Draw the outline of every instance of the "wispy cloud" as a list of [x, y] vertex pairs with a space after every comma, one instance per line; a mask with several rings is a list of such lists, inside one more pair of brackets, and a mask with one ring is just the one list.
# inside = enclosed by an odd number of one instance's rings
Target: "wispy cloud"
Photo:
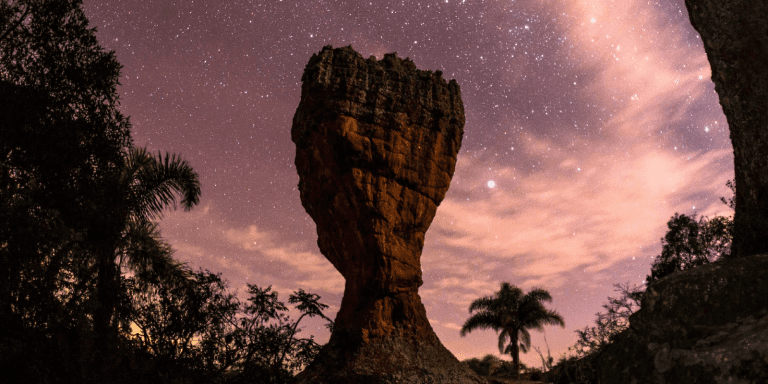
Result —
[[260, 230], [257, 226], [251, 225], [246, 228], [225, 229], [224, 234], [226, 239], [254, 257], [263, 258], [265, 262], [285, 264], [278, 270], [287, 271], [297, 274], [296, 284], [311, 290], [320, 290], [333, 293], [343, 293], [344, 285], [344, 279], [322, 255], [315, 250], [307, 250], [306, 246], [302, 247], [280, 239], [278, 234]]
[[[577, 59], [583, 67], [593, 72], [595, 81], [590, 84], [584, 84], [583, 94], [599, 94], [604, 105], [619, 109], [611, 116], [606, 132], [625, 144], [634, 145], [637, 140], [646, 142], [655, 140], [658, 132], [671, 124], [685, 120], [690, 123], [693, 102], [713, 93], [714, 89], [709, 79], [711, 74], [709, 64], [700, 45], [690, 43], [682, 25], [671, 22], [667, 13], [660, 11], [660, 7], [640, 2], [603, 2], [583, 0], [563, 3], [567, 10], [575, 19], [568, 29], [569, 39], [574, 45], [574, 52], [581, 53]], [[699, 118], [708, 119], [720, 114], [710, 114]]]
[[[467, 281], [466, 271], [477, 272], [473, 259], [481, 259], [486, 269], [508, 268], [516, 276], [526, 278], [529, 283], [557, 287], [565, 282], [564, 275], [577, 269], [592, 273], [599, 273], [657, 243], [659, 232], [673, 212], [711, 212], [716, 200], [698, 201], [701, 196], [713, 197], [713, 185], [723, 185], [731, 171], [722, 165], [730, 155], [730, 150], [696, 151], [675, 147], [662, 132], [683, 121], [702, 125], [719, 116], [717, 112], [691, 118], [697, 106], [694, 102], [712, 91], [706, 57], [683, 41], [683, 36], [658, 34], [653, 28], [661, 28], [666, 22], [658, 10], [639, 3], [605, 4], [591, 0], [560, 5], [572, 15], [567, 26], [575, 61], [593, 72], [592, 80], [581, 84], [581, 93], [597, 95], [599, 103], [607, 108], [607, 118], [600, 122], [600, 136], [586, 139], [564, 129], [558, 142], [530, 131], [519, 136], [517, 147], [518, 158], [533, 159], [534, 167], [515, 166], [515, 160], [500, 163], [484, 152], [460, 155], [452, 189], [438, 210], [429, 238], [431, 246], [468, 255], [464, 266], [445, 265], [442, 261], [424, 265], [443, 270], [446, 275], [437, 285], [447, 285], [456, 279]], [[495, 184], [494, 189], [487, 186], [491, 179]]]
[[[488, 189], [484, 192], [476, 191], [471, 199], [457, 199], [450, 196], [441, 205], [431, 230], [434, 244], [477, 255], [492, 268], [512, 259], [516, 260], [514, 274], [534, 278], [555, 286], [563, 282], [562, 274], [581, 268], [591, 272], [603, 271], [622, 259], [637, 255], [637, 249], [659, 242], [655, 231], [674, 211], [689, 212], [692, 207], [688, 197], [699, 193], [727, 177], [723, 172], [713, 171], [709, 165], [728, 154], [723, 151], [706, 153], [698, 156], [676, 156], [667, 152], [652, 151], [637, 153], [623, 161], [597, 154], [580, 159], [581, 170], [574, 165], [578, 161], [567, 156], [550, 156], [547, 161], [568, 166], [545, 166], [543, 171], [526, 175], [509, 167], [484, 172], [482, 162], [471, 158], [461, 158], [457, 177], [462, 179], [455, 187], [466, 189]], [[488, 188], [487, 180], [494, 180], [496, 188]], [[441, 263], [433, 263], [429, 267], [441, 269]], [[460, 272], [453, 266], [447, 266], [450, 270]]]
[[[670, 25], [665, 13], [642, 2], [609, 3], [593, 1], [557, 2], [565, 17], [563, 27], [570, 45], [568, 60], [590, 76], [576, 80], [576, 94], [599, 105], [597, 116], [585, 116], [575, 123], [581, 127], [589, 125], [600, 134], [582, 135], [564, 123], [556, 137], [532, 128], [519, 133], [507, 160], [500, 161], [493, 150], [460, 153], [454, 181], [429, 231], [423, 261], [426, 276], [432, 279], [421, 292], [429, 308], [442, 308], [433, 315], [451, 350], [473, 351], [470, 338], [460, 340], [449, 325], [462, 323], [470, 301], [498, 290], [498, 282], [509, 281], [525, 289], [544, 287], [555, 295], [567, 295], [571, 303], [561, 308], [572, 330], [591, 322], [592, 312], [581, 307], [578, 288], [571, 285], [577, 280], [594, 308], [596, 292], [601, 298], [611, 294], [610, 285], [617, 283], [616, 268], [625, 268], [635, 256], [647, 260], [656, 252], [667, 221], [673, 213], [728, 214], [729, 210], [716, 197], [731, 195], [723, 183], [732, 177], [731, 148], [705, 150], [686, 148], [676, 143], [680, 135], [704, 134], [704, 127], [723, 119], [719, 109], [702, 109], [702, 99], [716, 104], [707, 61], [701, 47], [687, 43], [682, 33], [665, 34], [658, 31], [681, 28], [681, 24]], [[561, 351], [574, 340], [571, 330], [553, 344]], [[455, 313], [443, 308], [453, 306]]]
[[174, 212], [164, 219], [162, 223], [163, 235], [171, 239], [178, 256], [183, 260], [198, 264], [219, 266], [218, 272], [223, 272], [236, 287], [246, 282], [257, 283], [261, 285], [291, 284], [280, 289], [288, 292], [301, 288], [309, 291], [339, 295], [344, 292], [344, 279], [319, 252], [314, 244], [308, 242], [303, 238], [291, 238], [291, 234], [265, 230], [254, 224], [241, 227], [233, 226], [220, 219], [221, 214], [211, 207], [204, 207], [188, 213]]

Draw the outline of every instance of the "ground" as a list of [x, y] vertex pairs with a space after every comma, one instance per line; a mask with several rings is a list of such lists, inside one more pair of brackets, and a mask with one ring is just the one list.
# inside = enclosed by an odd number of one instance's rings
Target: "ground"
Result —
[[544, 384], [544, 382], [542, 381], [534, 381], [523, 379], [519, 379], [497, 378], [488, 378], [491, 383], [495, 384], [499, 383], [500, 384]]

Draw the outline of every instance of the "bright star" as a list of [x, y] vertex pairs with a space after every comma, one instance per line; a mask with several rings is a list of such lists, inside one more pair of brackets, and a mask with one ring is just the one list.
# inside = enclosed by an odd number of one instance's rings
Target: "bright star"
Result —
[[489, 180], [487, 183], [488, 188], [493, 188], [497, 185], [496, 184], [493, 180]]

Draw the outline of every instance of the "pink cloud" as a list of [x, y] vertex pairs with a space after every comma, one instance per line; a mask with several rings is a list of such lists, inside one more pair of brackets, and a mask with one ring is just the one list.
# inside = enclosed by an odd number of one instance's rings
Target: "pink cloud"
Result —
[[162, 233], [172, 242], [178, 258], [196, 265], [218, 266], [215, 271], [223, 273], [234, 287], [242, 288], [246, 282], [267, 285], [281, 286], [282, 291], [289, 292], [300, 288], [325, 295], [340, 296], [344, 288], [344, 279], [319, 252], [314, 244], [302, 239], [291, 238], [290, 234], [264, 230], [254, 224], [242, 227], [232, 226], [221, 219], [221, 213], [209, 206], [189, 212], [172, 212], [162, 222]]
[[[702, 100], [716, 103], [707, 60], [701, 47], [687, 44], [681, 30], [690, 26], [671, 23], [658, 7], [642, 2], [573, 1], [548, 3], [558, 12], [569, 44], [568, 61], [590, 74], [590, 80], [576, 79], [577, 94], [596, 101], [606, 115], [600, 122], [599, 135], [579, 136], [563, 122], [556, 137], [533, 134], [542, 130], [528, 129], [524, 120], [509, 121], [510, 126], [522, 127], [512, 150], [502, 162], [492, 151], [461, 152], [452, 186], [440, 208], [429, 232], [422, 260], [425, 275], [433, 277], [421, 291], [439, 337], [458, 356], [476, 356], [493, 351], [495, 340], [490, 334], [460, 338], [454, 328], [468, 316], [466, 309], [472, 300], [496, 291], [501, 281], [509, 281], [525, 289], [537, 286], [551, 290], [569, 328], [547, 330], [559, 338], [549, 337], [555, 355], [561, 355], [575, 340], [573, 330], [593, 321], [593, 310], [586, 310], [580, 302], [599, 309], [599, 301], [612, 294], [611, 284], [623, 282], [615, 273], [636, 258], [646, 260], [658, 251], [666, 222], [673, 213], [731, 214], [716, 198], [731, 195], [724, 182], [732, 177], [731, 146], [705, 151], [676, 147], [675, 136], [688, 132], [669, 132], [679, 125], [694, 126], [694, 132], [703, 132], [706, 125], [725, 120], [719, 107], [702, 110]], [[528, 354], [525, 362], [537, 364], [537, 356]], [[534, 344], [542, 345], [540, 335], [534, 334]], [[490, 180], [494, 181], [494, 188], [487, 187]]]

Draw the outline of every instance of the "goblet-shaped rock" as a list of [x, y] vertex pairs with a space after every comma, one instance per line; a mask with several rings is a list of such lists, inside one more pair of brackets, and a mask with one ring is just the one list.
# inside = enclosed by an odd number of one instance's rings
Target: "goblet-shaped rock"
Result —
[[328, 45], [311, 58], [302, 77], [302, 97], [293, 120], [292, 139], [297, 146], [295, 163], [300, 177], [299, 187], [302, 204], [316, 223], [320, 251], [346, 279], [344, 296], [331, 338], [314, 363], [299, 376], [299, 382], [388, 382], [396, 379], [405, 382], [477, 382], [477, 378], [443, 347], [429, 324], [417, 288], [422, 284], [420, 259], [426, 232], [450, 184], [463, 134], [464, 113], [458, 84], [454, 81], [446, 82], [439, 72], [417, 70], [413, 62], [388, 53], [380, 62], [373, 57], [366, 60], [350, 47], [334, 49]]

